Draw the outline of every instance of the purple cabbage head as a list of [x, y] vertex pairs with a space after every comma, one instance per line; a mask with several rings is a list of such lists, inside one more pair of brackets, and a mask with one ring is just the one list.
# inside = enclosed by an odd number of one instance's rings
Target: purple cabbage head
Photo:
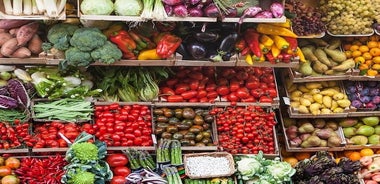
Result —
[[270, 11], [274, 18], [279, 18], [283, 16], [284, 14], [284, 7], [281, 3], [277, 2], [273, 2], [275, 3], [272, 3], [270, 7]]

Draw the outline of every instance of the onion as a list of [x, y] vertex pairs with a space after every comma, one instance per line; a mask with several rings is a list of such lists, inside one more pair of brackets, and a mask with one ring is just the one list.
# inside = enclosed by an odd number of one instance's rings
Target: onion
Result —
[[188, 11], [185, 5], [183, 4], [179, 4], [181, 5], [177, 5], [173, 7], [173, 11], [174, 15], [182, 17], [184, 17], [188, 16]]
[[204, 12], [207, 17], [219, 17], [220, 15], [220, 13], [218, 7], [213, 3], [209, 4], [205, 9], [204, 7]]
[[203, 13], [202, 9], [201, 9], [197, 7], [192, 7], [194, 8], [190, 8], [189, 7], [188, 12], [191, 17], [202, 17], [203, 15]]
[[262, 11], [260, 12], [253, 17], [255, 18], [273, 18], [273, 16], [272, 12], [268, 11]]
[[239, 24], [242, 24], [243, 23], [243, 19], [247, 17], [253, 17], [261, 11], [262, 11], [262, 8], [257, 6], [253, 6], [255, 7], [250, 7], [244, 10], [243, 14], [242, 15], [239, 20]]
[[188, 0], [188, 2], [189, 4], [194, 5], [198, 4], [201, 0]]
[[173, 14], [173, 6], [167, 5], [165, 3], [164, 8], [168, 16], [172, 16]]

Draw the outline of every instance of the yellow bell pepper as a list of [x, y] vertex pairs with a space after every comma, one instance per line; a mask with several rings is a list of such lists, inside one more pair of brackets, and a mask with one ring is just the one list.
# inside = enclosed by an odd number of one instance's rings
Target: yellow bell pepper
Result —
[[297, 48], [296, 55], [298, 56], [300, 61], [302, 62], [306, 62], [305, 56], [304, 55], [302, 51], [298, 46]]
[[260, 40], [259, 40], [261, 44], [263, 44], [265, 46], [270, 48], [274, 43], [274, 42], [269, 36], [265, 35], [261, 35]]
[[264, 44], [260, 43], [259, 44], [260, 49], [263, 54], [266, 54], [269, 50]]
[[269, 24], [261, 23], [259, 24], [258, 25], [256, 29], [257, 31], [258, 32], [262, 34], [273, 35], [285, 36], [295, 38], [297, 38], [297, 35], [289, 29], [282, 27]]
[[274, 43], [271, 48], [271, 52], [274, 58], [277, 58], [281, 52], [282, 51], [278, 48], [277, 47]]
[[274, 43], [278, 49], [279, 48], [280, 50], [284, 49], [287, 49], [290, 45], [285, 39], [280, 36], [276, 35], [271, 35], [270, 37], [273, 39]]
[[156, 49], [150, 49], [148, 50], [144, 50], [140, 52], [137, 59], [140, 60], [158, 60], [162, 58], [157, 54]]
[[253, 61], [251, 55], [249, 54], [247, 54], [245, 60], [247, 64], [252, 65], [253, 65]]

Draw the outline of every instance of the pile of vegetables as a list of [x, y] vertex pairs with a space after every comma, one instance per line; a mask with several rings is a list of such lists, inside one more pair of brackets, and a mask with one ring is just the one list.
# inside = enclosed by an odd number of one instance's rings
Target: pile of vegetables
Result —
[[67, 163], [62, 155], [55, 156], [49, 156], [46, 158], [36, 158], [30, 157], [22, 158], [20, 167], [15, 172], [22, 183], [52, 183], [56, 184], [60, 183], [62, 177], [64, 173], [63, 167], [68, 164]]
[[[209, 110], [200, 108], [182, 107], [184, 108], [166, 107], [162, 107], [160, 108], [155, 108], [153, 112], [155, 127], [155, 134], [158, 139], [164, 138], [162, 139], [176, 140], [180, 141], [182, 146], [213, 146], [214, 144], [212, 134], [212, 123], [215, 119], [209, 114]], [[164, 147], [168, 148], [168, 145], [164, 145]]]
[[97, 140], [90, 142], [89, 140], [93, 138], [93, 136], [83, 131], [75, 140], [70, 146], [66, 153], [65, 159], [69, 164], [64, 167], [64, 174], [61, 180], [62, 183], [104, 183], [111, 180], [113, 176], [113, 174], [107, 162], [103, 160], [107, 154], [106, 145], [105, 143]]
[[65, 68], [68, 66], [87, 66], [96, 61], [104, 63], [109, 64], [113, 63], [118, 60], [122, 58], [122, 53], [115, 44], [107, 40], [107, 37], [97, 28], [85, 27], [79, 28], [78, 25], [63, 23], [53, 25], [49, 30], [48, 29], [47, 38], [50, 43], [45, 43], [42, 48], [47, 52], [55, 53], [55, 55], [64, 55], [65, 60], [59, 64], [61, 68]]
[[133, 149], [126, 149], [128, 150], [123, 150], [123, 152], [127, 157], [129, 161], [130, 167], [132, 170], [133, 171], [138, 171], [139, 169], [154, 170], [156, 169], [156, 164], [153, 159], [151, 155], [147, 152], [145, 151], [141, 151]]
[[93, 110], [91, 102], [82, 100], [63, 98], [63, 99], [52, 101], [36, 101], [32, 109], [34, 113], [33, 118], [35, 119], [56, 120], [76, 122], [79, 121], [91, 121], [91, 115], [93, 114]]
[[128, 158], [125, 154], [121, 153], [112, 153], [114, 154], [109, 154], [106, 158], [106, 162], [108, 163], [111, 168], [113, 175], [111, 182], [112, 184], [114, 183], [118, 183], [118, 181], [120, 181], [124, 183], [126, 182], [126, 177], [131, 174], [131, 170], [127, 165], [129, 162]]
[[292, 178], [293, 182], [300, 184], [312, 183], [333, 184], [350, 183], [355, 184], [359, 184], [359, 180], [357, 174], [361, 168], [360, 161], [352, 161], [345, 157], [341, 158], [338, 164], [333, 157], [326, 151], [318, 151], [313, 158], [303, 160], [298, 163], [295, 167], [296, 171]]
[[159, 93], [158, 83], [162, 80], [168, 78], [170, 70], [164, 67], [132, 67], [127, 69], [123, 68], [111, 67], [106, 68], [102, 67], [95, 67], [90, 69], [94, 76], [94, 81], [97, 81], [95, 86], [103, 90], [101, 97], [104, 101], [109, 101], [114, 102], [119, 100], [128, 102], [145, 101], [152, 101], [158, 97]]
[[256, 155], [252, 155], [236, 156], [235, 160], [237, 171], [237, 176], [238, 180], [243, 180], [244, 183], [252, 183], [263, 184], [272, 183], [270, 184], [279, 183], [283, 183], [292, 181], [292, 176], [296, 173], [296, 169], [292, 168], [290, 164], [285, 162], [281, 162], [278, 157], [272, 160], [264, 158], [262, 152], [260, 152]]
[[161, 139], [156, 152], [156, 157], [157, 163], [170, 163], [171, 165], [178, 166], [183, 164], [182, 158], [182, 154], [181, 145], [180, 141], [176, 140], [169, 140]]
[[195, 184], [200, 182], [203, 183], [219, 184], [223, 183], [228, 184], [233, 184], [235, 183], [233, 178], [231, 177], [222, 177], [224, 178], [219, 177], [218, 178], [202, 179], [190, 179], [186, 178], [184, 181], [185, 184]]
[[60, 70], [56, 67], [31, 67], [27, 69], [30, 82], [31, 82], [36, 90], [38, 96], [43, 98], [47, 98], [51, 100], [61, 98], [80, 99], [84, 99], [90, 97], [98, 96], [102, 90], [100, 89], [93, 89], [94, 84], [91, 80], [92, 76], [87, 72], [82, 71], [76, 68], [64, 71]]
[[29, 122], [21, 121], [17, 119], [15, 119], [11, 122], [0, 122], [0, 137], [1, 135], [0, 149], [6, 149], [4, 150], [11, 149], [25, 147], [25, 145], [29, 146], [29, 140], [26, 138], [30, 136], [29, 129], [30, 125]]
[[370, 81], [356, 82], [349, 81], [344, 83], [345, 88], [349, 99], [352, 103], [351, 102], [351, 106], [359, 110], [364, 110], [368, 111], [375, 110], [379, 110], [380, 108], [380, 82], [376, 82]]
[[142, 105], [134, 104], [136, 105], [120, 105], [115, 103], [108, 105], [96, 105], [95, 108], [95, 118], [94, 116], [95, 123], [93, 127], [95, 133], [95, 137], [100, 140], [105, 142], [109, 146], [153, 146], [153, 141], [151, 137], [152, 131], [152, 119], [151, 115], [150, 106]]
[[379, 155], [375, 154], [376, 155], [369, 156], [365, 156], [360, 159], [360, 164], [361, 162], [362, 167], [360, 171], [359, 176], [360, 179], [364, 179], [364, 182], [367, 184], [378, 184], [379, 181], [380, 183], [380, 176], [378, 172], [380, 168], [379, 165]]
[[40, 23], [36, 21], [22, 20], [18, 20], [2, 19], [0, 22], [0, 29], [2, 30], [0, 34], [0, 57], [24, 58], [28, 58], [32, 55], [39, 55], [42, 51], [41, 44], [42, 46], [42, 41], [40, 37], [37, 33], [38, 29], [39, 29]]
[[54, 18], [59, 16], [64, 9], [66, 4], [66, 0], [51, 1], [47, 0], [4, 0], [3, 2], [4, 4], [5, 14], [10, 15], [22, 16], [35, 15], [43, 15]]

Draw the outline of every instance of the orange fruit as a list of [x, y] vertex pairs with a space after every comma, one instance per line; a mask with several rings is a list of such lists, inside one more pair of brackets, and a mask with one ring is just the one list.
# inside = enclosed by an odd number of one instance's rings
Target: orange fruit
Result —
[[380, 48], [371, 48], [370, 51], [369, 51], [372, 56], [380, 56]]
[[307, 159], [311, 157], [311, 154], [308, 152], [298, 152], [293, 155], [299, 160], [302, 160]]
[[354, 50], [356, 51], [352, 51], [352, 57], [355, 57], [353, 58], [358, 57], [362, 55], [362, 52], [358, 50]]
[[355, 51], [359, 50], [359, 45], [350, 45], [352, 46], [348, 49], [351, 51]]
[[294, 157], [284, 157], [283, 160], [284, 161], [288, 163], [293, 167], [298, 163], [298, 160]]
[[352, 51], [348, 50], [344, 52], [346, 53], [345, 54], [347, 58], [352, 58]]
[[359, 56], [357, 57], [353, 60], [357, 63], [364, 63], [365, 62], [365, 58], [363, 56]]
[[378, 45], [377, 41], [369, 41], [367, 44], [368, 48], [376, 48]]
[[378, 72], [377, 70], [369, 69], [367, 71], [367, 75], [370, 76], [375, 76], [379, 73]]
[[369, 47], [365, 45], [361, 45], [360, 47], [359, 45], [359, 51], [363, 52], [361, 53], [368, 52], [369, 51]]
[[362, 70], [360, 71], [365, 70], [369, 69], [369, 65], [368, 65], [364, 63], [363, 63], [359, 65], [359, 70]]
[[376, 56], [372, 58], [372, 61], [375, 63], [380, 64], [380, 56]]
[[372, 64], [372, 60], [366, 60], [364, 64], [365, 64], [369, 66], [373, 65]]
[[353, 45], [357, 45], [358, 46], [362, 45], [362, 42], [358, 40], [354, 40], [356, 41], [353, 41]]
[[[343, 49], [347, 51], [349, 51], [351, 46], [353, 46], [351, 44], [347, 43], [343, 45]], [[376, 42], [376, 44], [377, 44], [377, 43]]]
[[364, 148], [360, 150], [360, 153], [361, 157], [367, 156], [371, 156], [374, 155], [374, 151], [370, 148]]
[[360, 152], [355, 151], [351, 153], [348, 157], [350, 160], [355, 161], [360, 160], [361, 156]]
[[372, 59], [372, 55], [368, 52], [363, 53], [362, 56], [365, 57], [363, 58], [367, 60]]
[[370, 67], [375, 70], [380, 70], [380, 64], [374, 64]]

